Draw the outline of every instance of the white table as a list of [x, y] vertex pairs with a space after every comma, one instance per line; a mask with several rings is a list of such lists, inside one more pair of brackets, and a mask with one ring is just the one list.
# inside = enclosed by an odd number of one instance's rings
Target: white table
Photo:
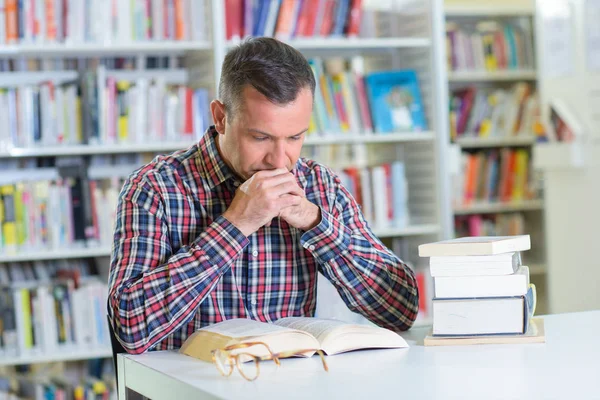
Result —
[[329, 372], [323, 371], [318, 358], [282, 360], [282, 366], [278, 368], [271, 362], [261, 362], [261, 376], [254, 382], [246, 382], [236, 370], [229, 378], [222, 377], [213, 365], [171, 351], [157, 352], [140, 355], [119, 355], [119, 380], [122, 398], [125, 386], [154, 400], [169, 399], [338, 399], [553, 399], [600, 399], [600, 311], [545, 316], [546, 343], [538, 344], [423, 347], [422, 341], [427, 329], [419, 328], [404, 334], [411, 347], [407, 349], [359, 351], [328, 357]]

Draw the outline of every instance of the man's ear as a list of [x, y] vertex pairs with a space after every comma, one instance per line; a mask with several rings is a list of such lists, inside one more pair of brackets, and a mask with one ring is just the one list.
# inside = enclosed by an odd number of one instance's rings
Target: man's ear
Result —
[[213, 100], [210, 105], [210, 108], [215, 127], [218, 133], [223, 134], [225, 133], [226, 120], [225, 107], [223, 103], [218, 100]]

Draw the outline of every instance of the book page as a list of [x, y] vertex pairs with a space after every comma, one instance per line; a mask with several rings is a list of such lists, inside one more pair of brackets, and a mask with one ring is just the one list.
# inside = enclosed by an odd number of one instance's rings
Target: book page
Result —
[[340, 321], [305, 317], [287, 317], [277, 321], [274, 323], [280, 326], [303, 331], [310, 333], [313, 336], [321, 343], [324, 341], [327, 336], [332, 333], [335, 329], [344, 327], [348, 328], [354, 326]]
[[290, 331], [287, 328], [273, 324], [265, 323], [249, 319], [239, 318], [241, 319], [234, 319], [228, 320], [209, 326], [200, 329], [200, 331], [207, 331], [234, 338], [250, 337], [270, 334], [275, 333], [286, 332]]

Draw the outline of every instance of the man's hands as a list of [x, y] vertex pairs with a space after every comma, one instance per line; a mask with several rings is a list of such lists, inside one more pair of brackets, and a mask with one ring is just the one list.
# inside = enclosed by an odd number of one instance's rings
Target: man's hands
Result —
[[307, 230], [317, 225], [320, 219], [320, 208], [306, 200], [304, 191], [299, 186], [294, 175], [285, 169], [276, 169], [278, 170], [259, 171], [239, 187], [230, 206], [223, 215], [229, 221], [239, 229], [245, 236], [249, 236], [263, 226], [269, 223], [274, 218], [279, 216], [298, 229]]

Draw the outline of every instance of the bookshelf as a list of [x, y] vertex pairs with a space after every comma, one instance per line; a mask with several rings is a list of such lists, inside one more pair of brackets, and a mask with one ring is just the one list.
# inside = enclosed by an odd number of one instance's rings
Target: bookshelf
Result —
[[[377, 29], [378, 37], [292, 39], [287, 41], [310, 57], [334, 57], [347, 58], [359, 55], [366, 57], [365, 67], [367, 71], [394, 69], [413, 69], [418, 73], [428, 129], [420, 132], [394, 132], [383, 134], [367, 134], [363, 132], [323, 136], [311, 135], [306, 138], [306, 149], [339, 146], [347, 146], [360, 152], [367, 166], [400, 160], [406, 164], [406, 179], [409, 193], [407, 206], [410, 213], [410, 222], [401, 226], [374, 227], [374, 233], [388, 244], [395, 240], [404, 240], [412, 251], [400, 255], [417, 269], [421, 267], [416, 251], [416, 244], [449, 238], [452, 228], [446, 161], [448, 141], [446, 72], [442, 63], [443, 14], [440, 0], [432, 0], [408, 5], [391, 13], [376, 9], [381, 14], [390, 14]], [[80, 43], [8, 44], [0, 45], [0, 58], [22, 61], [37, 59], [50, 63], [59, 62], [71, 65], [64, 70], [0, 72], [0, 88], [18, 87], [51, 81], [58, 85], [71, 82], [78, 84], [81, 70], [98, 68], [91, 63], [96, 62], [105, 67], [102, 76], [116, 81], [151, 80], [159, 77], [170, 84], [206, 89], [210, 98], [216, 91], [221, 62], [227, 51], [237, 42], [227, 40], [224, 25], [226, 12], [220, 0], [204, 0], [206, 21], [218, 21], [205, 27], [206, 38], [192, 40], [115, 40], [104, 43]], [[0, 146], [0, 162], [28, 163], [48, 158], [79, 157], [85, 159], [87, 178], [92, 180], [125, 178], [139, 163], [92, 166], [88, 160], [99, 155], [113, 157], [174, 151], [189, 146], [196, 138], [184, 137], [179, 139], [144, 140], [129, 142], [101, 141], [95, 144], [63, 143]], [[103, 269], [111, 251], [110, 246], [102, 242], [94, 246], [84, 247], [68, 246], [50, 250], [28, 249], [0, 253], [0, 264], [54, 260], [96, 259]], [[91, 351], [76, 351], [2, 358], [1, 366], [54, 361], [67, 361], [110, 356], [110, 350], [104, 348]], [[50, 168], [44, 177], [39, 177], [40, 168], [11, 173], [11, 183], [35, 174], [38, 179], [56, 180], [57, 169]], [[154, 69], [144, 67], [151, 58], [168, 58], [166, 67]], [[124, 59], [132, 65], [119, 71], [111, 60], [116, 57]], [[348, 164], [358, 162], [347, 157]], [[420, 318], [419, 325], [430, 319]], [[99, 129], [100, 136], [106, 130]]]
[[533, 81], [537, 79], [536, 76], [537, 74], [535, 70], [525, 70], [495, 71], [453, 71], [449, 73], [448, 78], [449, 82], [455, 82], [457, 83], [462, 82], [500, 82], [523, 81]]
[[112, 357], [112, 351], [110, 347], [103, 347], [105, 348], [80, 350], [72, 349], [63, 349], [63, 351], [47, 354], [29, 355], [14, 357], [4, 357], [0, 359], [0, 367], [7, 366], [33, 364], [56, 362], [61, 362], [78, 361], [90, 359], [105, 358]]
[[[540, 176], [533, 171], [533, 154], [537, 139], [535, 121], [539, 119], [539, 99], [536, 95], [538, 74], [535, 53], [535, 2], [514, 0], [481, 2], [468, 0], [445, 0], [444, 7], [447, 32], [448, 58], [448, 83], [451, 100], [451, 122], [453, 183], [456, 196], [452, 202], [456, 233], [477, 235], [530, 233], [532, 237], [532, 252], [524, 255], [526, 263], [535, 264], [532, 281], [538, 286], [540, 313], [546, 312], [545, 275], [542, 269], [546, 267], [544, 223], [544, 201], [540, 188]], [[507, 167], [519, 156], [526, 167], [517, 168]], [[519, 119], [512, 118], [516, 109], [521, 113]], [[525, 184], [523, 191], [514, 187]], [[525, 44], [529, 36], [531, 44]], [[488, 46], [480, 51], [480, 45]]]

